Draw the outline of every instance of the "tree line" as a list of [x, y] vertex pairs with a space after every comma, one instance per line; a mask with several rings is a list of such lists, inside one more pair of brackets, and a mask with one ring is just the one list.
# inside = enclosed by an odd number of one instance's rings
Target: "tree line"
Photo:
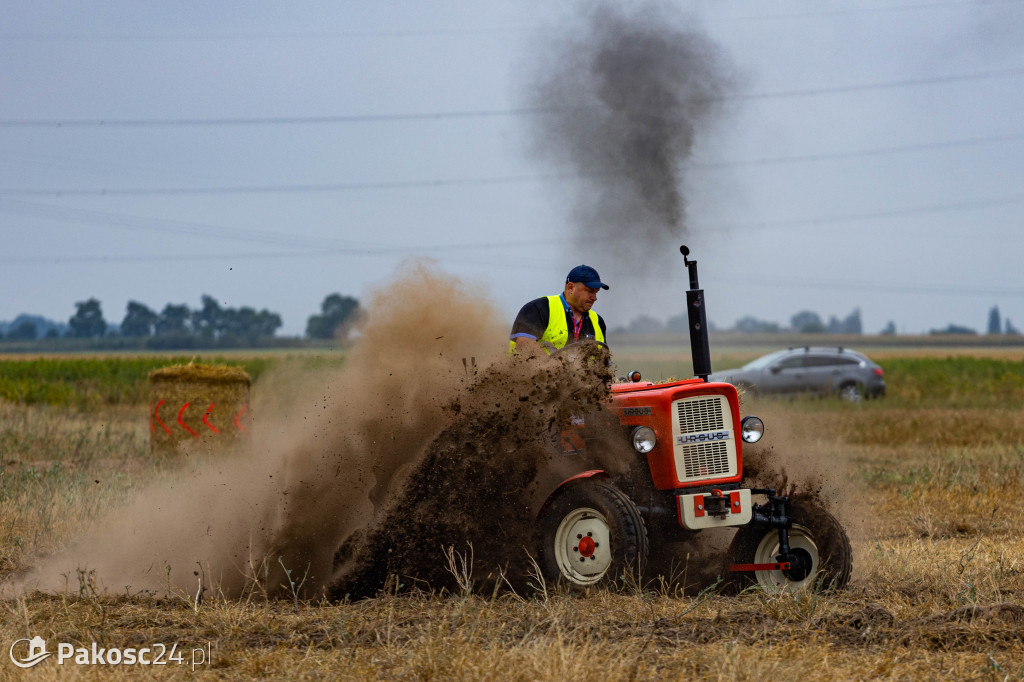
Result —
[[[832, 314], [826, 321], [815, 311], [803, 310], [791, 316], [788, 327], [775, 322], [762, 320], [752, 316], [746, 316], [736, 321], [732, 328], [724, 330], [709, 323], [711, 331], [728, 331], [749, 334], [764, 334], [783, 333], [860, 335], [864, 333], [860, 309], [858, 308], [842, 319]], [[669, 318], [664, 322], [647, 315], [641, 315], [633, 319], [628, 325], [616, 327], [611, 331], [621, 333], [648, 334], [664, 332], [688, 333], [688, 321], [685, 313]], [[1020, 335], [1009, 319], [1003, 319], [997, 306], [989, 310], [987, 331], [989, 335]], [[957, 334], [978, 334], [976, 330], [962, 325], [951, 324], [943, 328], [929, 330], [931, 335]], [[879, 333], [883, 335], [895, 335], [897, 331], [895, 322], [890, 320]]]
[[[791, 317], [789, 327], [784, 327], [778, 323], [747, 316], [737, 320], [733, 328], [724, 330], [709, 322], [709, 328], [713, 331], [731, 331], [750, 334], [793, 332], [806, 333], [863, 334], [859, 307], [842, 320], [832, 315], [826, 323], [816, 312], [806, 310], [798, 312]], [[664, 323], [648, 315], [641, 315], [633, 319], [629, 325], [616, 327], [611, 331], [621, 333], [649, 334], [664, 332], [688, 333], [688, 316], [684, 313], [669, 318]]]
[[[274, 338], [282, 325], [281, 315], [264, 308], [260, 310], [246, 306], [235, 308], [220, 305], [215, 297], [203, 294], [199, 307], [193, 309], [186, 304], [166, 304], [159, 313], [139, 301], [129, 301], [124, 316], [118, 325], [105, 320], [100, 300], [93, 298], [75, 303], [75, 311], [65, 325], [54, 325], [39, 317], [23, 315], [1, 336], [6, 340], [25, 341], [61, 338], [92, 340], [118, 338], [136, 340], [140, 346], [151, 348], [187, 348], [207, 346], [227, 347], [261, 345]], [[333, 292], [323, 299], [320, 312], [308, 317], [305, 336], [310, 339], [328, 339], [343, 338], [360, 314], [359, 301], [352, 297]]]

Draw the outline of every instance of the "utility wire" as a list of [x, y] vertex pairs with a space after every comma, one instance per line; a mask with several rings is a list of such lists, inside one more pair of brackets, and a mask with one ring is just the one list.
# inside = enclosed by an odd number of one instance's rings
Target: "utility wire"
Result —
[[531, 182], [582, 176], [574, 173], [514, 175], [485, 178], [458, 178], [426, 180], [336, 183], [316, 183], [296, 184], [200, 187], [88, 189], [0, 189], [0, 196], [47, 196], [64, 197], [87, 196], [133, 196], [178, 195], [242, 194], [315, 193], [381, 189], [407, 189], [470, 185], [483, 185]]
[[966, 138], [942, 141], [878, 147], [866, 149], [773, 157], [732, 161], [710, 162], [694, 162], [687, 165], [692, 168], [699, 169], [732, 168], [740, 167], [785, 164], [856, 158], [956, 148], [1017, 141], [1024, 139], [1024, 133], [1009, 133], [1009, 134]]
[[[361, 255], [480, 251], [528, 247], [535, 250], [538, 246], [555, 246], [563, 244], [565, 240], [525, 240], [498, 242], [462, 242], [445, 244], [399, 245], [331, 238], [321, 238], [292, 233], [247, 229], [228, 228], [205, 224], [131, 215], [105, 211], [48, 205], [25, 201], [0, 199], [0, 212], [131, 231], [182, 235], [207, 239], [221, 239], [278, 246], [307, 248], [337, 254]], [[295, 255], [304, 255], [310, 252], [304, 251]]]
[[745, 224], [727, 224], [712, 228], [716, 230], [758, 230], [779, 229], [875, 220], [915, 215], [957, 212], [1020, 204], [1024, 203], [1024, 194], [1005, 196], [902, 208], [887, 209], [842, 215], [795, 219], [787, 219]]
[[[96, 196], [201, 194], [279, 193], [434, 188], [473, 185], [481, 186], [609, 176], [613, 172], [588, 174], [564, 172], [558, 173], [500, 176], [485, 178], [454, 178], [427, 180], [362, 182], [354, 183], [330, 183], [295, 185], [236, 186], [195, 188], [65, 189], [28, 189], [0, 188], [0, 196]], [[689, 162], [686, 167], [698, 170], [708, 170], [816, 162], [948, 149], [1018, 141], [1024, 139], [1024, 133], [1009, 134], [853, 150], [716, 162]]]
[[822, 289], [864, 292], [868, 291], [886, 293], [918, 294], [950, 296], [955, 295], [975, 296], [980, 295], [1005, 296], [1024, 296], [1024, 288], [952, 286], [924, 286], [917, 284], [884, 283], [869, 281], [855, 281], [794, 280], [758, 277], [752, 278], [746, 273], [724, 273], [719, 273], [723, 286], [743, 285], [748, 286], [758, 286], [771, 285], [802, 290], [813, 289]]
[[[0, 211], [26, 214], [124, 229], [178, 233], [251, 242], [263, 241], [273, 245], [302, 246], [307, 245], [316, 250], [309, 252], [262, 252], [245, 256], [252, 258], [282, 258], [317, 255], [371, 256], [376, 255], [435, 254], [447, 255], [453, 252], [489, 251], [496, 249], [527, 248], [534, 249], [538, 246], [564, 244], [565, 240], [502, 242], [469, 242], [441, 245], [392, 245], [309, 238], [291, 234], [246, 230], [230, 230], [223, 228], [97, 211], [50, 206], [28, 202], [0, 201]], [[923, 214], [947, 213], [982, 209], [1024, 203], [1024, 194], [832, 216], [823, 216], [801, 219], [790, 219], [744, 224], [724, 224], [706, 228], [710, 232], [779, 229], [868, 221]], [[0, 258], [1, 263], [54, 262], [62, 257], [56, 256], [39, 257], [33, 261], [9, 256]], [[196, 254], [183, 259], [231, 258], [233, 254], [216, 255]], [[140, 259], [173, 259], [168, 256], [151, 257], [139, 256]], [[81, 257], [89, 260], [111, 257]], [[78, 257], [64, 257], [65, 261]]]
[[[514, 242], [459, 243], [443, 245], [400, 246], [344, 240], [310, 238], [288, 233], [253, 230], [236, 230], [208, 225], [135, 216], [110, 212], [55, 206], [8, 199], [0, 201], [0, 212], [17, 214], [131, 230], [174, 233], [285, 246], [309, 246], [314, 248], [329, 249], [335, 253], [364, 254], [441, 252], [539, 246], [540, 242], [533, 240]], [[707, 228], [712, 231], [757, 231], [880, 220], [888, 218], [978, 210], [1024, 203], [1024, 193], [1003, 196], [829, 216], [768, 221], [741, 224], [727, 223]], [[550, 240], [550, 244], [561, 244], [563, 240]]]
[[400, 122], [405, 121], [530, 116], [556, 112], [558, 108], [530, 108], [402, 113], [388, 114], [254, 117], [137, 119], [0, 119], [0, 127], [97, 127], [114, 128], [137, 127], [280, 125], [335, 124], [373, 122]]
[[[376, 114], [252, 117], [200, 118], [79, 119], [0, 119], [0, 127], [17, 128], [80, 128], [84, 127], [115, 128], [195, 126], [255, 126], [401, 122], [405, 121], [534, 116], [563, 112], [572, 110], [549, 107], [526, 107], [522, 108]], [[689, 101], [709, 102], [758, 100], [814, 96], [926, 86], [1020, 76], [1024, 74], [1024, 66], [962, 74], [956, 74], [839, 86], [785, 90], [772, 92], [724, 95], [716, 97], [693, 98]]]
[[[11, 265], [84, 264], [92, 263], [116, 264], [213, 261], [236, 262], [242, 261], [345, 256], [375, 256], [392, 255], [385, 253], [356, 253], [338, 249], [318, 249], [305, 251], [275, 252], [243, 252], [171, 254], [44, 256], [20, 257], [0, 256], [0, 264]], [[885, 283], [865, 281], [796, 280], [758, 277], [752, 278], [741, 272], [732, 273], [721, 272], [722, 286], [745, 285], [763, 286], [768, 285], [803, 290], [810, 288], [826, 290], [950, 296], [1024, 296], [1023, 288], [955, 286]], [[538, 266], [536, 258], [530, 257], [515, 259], [505, 257], [497, 260], [474, 257], [467, 262], [484, 264], [490, 267], [513, 267], [520, 272], [523, 267]], [[446, 261], [467, 261], [463, 256], [441, 258]]]
[[[541, 25], [521, 25], [523, 26], [458, 28], [313, 31], [191, 34], [187, 33], [105, 33], [94, 34], [72, 33], [0, 33], [0, 41], [50, 42], [96, 42], [119, 41], [131, 42], [178, 41], [207, 42], [241, 40], [327, 40], [372, 38], [445, 37], [456, 35], [480, 35], [553, 32], [560, 29]], [[965, 8], [974, 9], [1008, 5], [1019, 5], [1020, 0], [937, 0], [939, 1], [897, 5], [887, 4], [871, 7], [849, 7], [802, 12], [791, 12], [767, 14], [711, 16], [702, 14], [703, 19], [712, 23], [725, 23], [874, 14], [886, 14], [924, 10]]]
[[844, 7], [840, 9], [826, 9], [808, 12], [749, 15], [737, 15], [709, 18], [712, 22], [733, 22], [790, 19], [843, 16], [863, 14], [883, 14], [923, 10], [959, 8], [966, 7], [972, 9], [986, 8], [1001, 5], [1020, 5], [1020, 0], [984, 0], [980, 3], [976, 0], [964, 1], [941, 1], [900, 5], [889, 4], [873, 7]]
[[[451, 178], [427, 180], [356, 182], [348, 183], [322, 183], [233, 186], [157, 188], [102, 188], [28, 189], [0, 188], [0, 196], [149, 196], [153, 195], [226, 194], [314, 193], [373, 190], [438, 188], [456, 186], [478, 186], [540, 182], [591, 177], [608, 177], [619, 173], [611, 171], [604, 173], [585, 173], [571, 172], [499, 176], [476, 178]], [[1018, 141], [1024, 139], [1024, 132], [1002, 135], [854, 150], [731, 161], [688, 163], [687, 167], [695, 169], [714, 169], [789, 164], [898, 154]]]

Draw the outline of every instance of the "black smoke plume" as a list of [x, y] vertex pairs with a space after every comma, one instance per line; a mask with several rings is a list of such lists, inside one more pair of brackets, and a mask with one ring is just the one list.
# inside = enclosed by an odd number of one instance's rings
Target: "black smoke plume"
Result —
[[581, 238], [575, 243], [592, 245], [587, 251], [598, 257], [612, 252], [623, 255], [675, 249], [679, 238], [686, 235], [686, 207], [683, 170], [699, 135], [721, 109], [722, 98], [730, 86], [729, 67], [719, 49], [709, 38], [683, 25], [684, 17], [661, 5], [601, 2], [585, 4], [568, 36], [556, 33], [547, 50], [540, 50], [531, 89], [532, 105], [551, 112], [537, 117], [535, 149], [540, 157], [580, 177], [578, 195], [573, 205], [574, 222]]

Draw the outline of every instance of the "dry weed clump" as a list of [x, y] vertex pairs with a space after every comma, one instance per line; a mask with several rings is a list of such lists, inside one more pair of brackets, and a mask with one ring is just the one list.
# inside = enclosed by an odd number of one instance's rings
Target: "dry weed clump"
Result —
[[54, 553], [71, 539], [83, 532], [94, 519], [130, 499], [139, 481], [157, 474], [161, 467], [148, 458], [148, 433], [137, 409], [113, 408], [97, 413], [82, 413], [43, 406], [27, 407], [0, 402], [0, 577], [27, 569], [36, 558]]

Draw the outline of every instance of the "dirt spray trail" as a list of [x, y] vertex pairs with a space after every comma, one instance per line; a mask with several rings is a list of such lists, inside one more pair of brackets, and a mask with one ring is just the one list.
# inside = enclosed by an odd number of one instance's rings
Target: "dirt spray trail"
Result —
[[287, 568], [295, 579], [305, 576], [306, 593], [314, 593], [331, 578], [331, 559], [342, 538], [369, 525], [445, 425], [446, 408], [465, 387], [466, 373], [461, 359], [475, 357], [482, 367], [504, 354], [508, 329], [487, 299], [469, 294], [463, 284], [422, 264], [405, 264], [403, 274], [371, 298], [360, 338], [341, 371], [322, 373], [293, 385], [286, 376], [257, 386], [254, 410], [257, 419], [252, 450], [229, 458], [203, 460], [141, 493], [131, 505], [100, 520], [93, 531], [61, 554], [41, 560], [36, 569], [20, 580], [17, 589], [76, 590], [78, 570], [93, 571], [98, 588], [118, 592], [179, 590], [194, 595], [200, 580], [229, 596], [241, 594], [256, 578], [267, 590], [281, 589]]
[[448, 547], [465, 556], [472, 555], [473, 581], [477, 587], [495, 582], [502, 574], [513, 585], [520, 584], [527, 571], [528, 554], [537, 556], [534, 520], [543, 496], [552, 489], [551, 481], [562, 480], [570, 471], [560, 472], [560, 433], [572, 416], [591, 413], [607, 403], [611, 378], [607, 352], [593, 343], [578, 357], [509, 358], [484, 370], [449, 407], [449, 422], [375, 524], [352, 535], [338, 553], [333, 595], [337, 598], [371, 596], [391, 576], [436, 588], [458, 589], [443, 557]]

